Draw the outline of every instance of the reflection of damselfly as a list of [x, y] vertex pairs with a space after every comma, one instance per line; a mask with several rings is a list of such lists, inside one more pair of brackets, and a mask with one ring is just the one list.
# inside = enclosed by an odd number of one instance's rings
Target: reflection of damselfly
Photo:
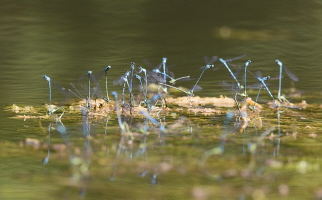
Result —
[[115, 109], [117, 113], [118, 120], [119, 126], [121, 130], [121, 132], [123, 136], [127, 136], [128, 138], [132, 140], [134, 138], [132, 132], [131, 132], [127, 123], [122, 121], [120, 111], [118, 104], [118, 96], [117, 92], [113, 91], [111, 94], [114, 96], [115, 104]]

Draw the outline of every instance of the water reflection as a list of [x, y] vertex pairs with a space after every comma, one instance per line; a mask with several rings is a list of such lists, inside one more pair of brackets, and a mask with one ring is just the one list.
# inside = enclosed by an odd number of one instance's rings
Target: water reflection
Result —
[[[83, 151], [80, 151], [78, 147], [73, 145], [70, 140], [70, 136], [68, 133], [67, 129], [61, 121], [54, 123], [51, 122], [48, 126], [48, 133], [49, 137], [52, 127], [59, 133], [62, 141], [67, 148], [67, 152], [69, 159], [70, 167], [72, 170], [70, 177], [70, 186], [80, 187], [80, 197], [84, 197], [87, 186], [89, 182], [89, 169], [91, 161], [92, 153], [91, 145], [89, 137], [90, 132], [90, 128], [88, 127], [84, 130], [83, 135], [84, 136]], [[48, 156], [44, 159], [47, 162], [42, 164], [48, 164], [49, 159], [50, 145], [50, 137], [48, 140]], [[66, 149], [62, 146], [59, 146], [62, 150]], [[83, 127], [89, 122], [84, 122]], [[55, 163], [50, 163], [53, 164]]]
[[50, 152], [50, 138], [51, 126], [51, 122], [48, 126], [48, 136], [47, 143], [48, 147], [47, 152], [47, 156], [43, 159], [42, 164], [45, 165], [49, 162]]
[[[296, 175], [300, 173], [318, 173], [319, 164], [315, 159], [302, 157], [295, 150], [299, 148], [305, 150], [297, 145], [291, 147], [293, 135], [296, 131], [292, 127], [292, 123], [302, 130], [297, 121], [289, 122], [289, 116], [296, 116], [305, 111], [282, 108], [277, 111], [262, 109], [260, 113], [262, 117], [261, 126], [257, 126], [257, 122], [252, 120], [245, 125], [241, 119], [252, 116], [245, 113], [241, 117], [238, 108], [228, 111], [226, 115], [216, 115], [209, 117], [201, 115], [190, 115], [186, 112], [186, 116], [162, 115], [158, 118], [146, 113], [139, 116], [129, 116], [130, 113], [122, 113], [127, 116], [121, 119], [121, 124], [127, 123], [128, 127], [125, 132], [131, 132], [131, 136], [122, 133], [122, 129], [118, 128], [117, 116], [108, 113], [108, 118], [91, 115], [79, 116], [77, 122], [71, 122], [68, 115], [64, 116], [60, 122], [55, 120], [49, 123], [43, 144], [46, 155], [42, 151], [40, 159], [47, 160], [45, 168], [51, 168], [62, 162], [67, 162], [64, 168], [58, 171], [69, 177], [63, 187], [60, 182], [50, 183], [58, 187], [68, 188], [69, 193], [74, 193], [85, 198], [91, 198], [94, 191], [107, 194], [106, 189], [94, 189], [102, 182], [119, 191], [132, 185], [133, 190], [138, 190], [152, 184], [158, 190], [177, 188], [178, 184], [190, 191], [193, 198], [199, 199], [198, 195], [205, 195], [210, 198], [219, 196], [215, 190], [235, 190], [231, 195], [238, 197], [243, 196], [247, 198], [260, 192], [267, 197], [271, 196], [266, 189], [257, 188], [265, 185], [272, 191], [275, 186], [270, 185], [270, 180], [275, 180], [277, 185], [281, 186], [281, 191], [285, 187], [289, 188], [287, 196], [293, 191], [291, 185], [283, 171]], [[65, 147], [60, 146], [64, 154], [57, 152], [58, 143], [63, 143]], [[144, 194], [133, 191], [139, 197], [146, 197]], [[235, 186], [236, 182], [242, 182], [241, 186]], [[55, 132], [59, 133], [60, 140], [55, 136]], [[258, 116], [253, 116], [253, 120], [258, 120]], [[206, 189], [211, 186], [215, 191]], [[97, 129], [94, 135], [93, 126]], [[40, 143], [37, 148], [42, 148], [42, 144]], [[54, 179], [50, 175], [47, 180]], [[180, 179], [187, 183], [180, 183]], [[28, 142], [32, 146], [30, 138]], [[274, 191], [274, 195], [280, 192]], [[292, 161], [288, 160], [292, 157]], [[242, 189], [246, 187], [250, 189]], [[159, 196], [155, 194], [151, 196]]]

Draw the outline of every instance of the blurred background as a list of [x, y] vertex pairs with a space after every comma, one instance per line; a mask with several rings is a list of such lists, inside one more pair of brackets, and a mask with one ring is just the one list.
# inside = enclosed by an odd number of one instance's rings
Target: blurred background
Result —
[[[155, 66], [159, 64], [163, 57], [167, 57], [169, 65], [176, 64], [171, 70], [177, 77], [189, 75], [196, 79], [201, 71], [200, 67], [204, 66], [203, 57], [216, 55], [226, 59], [246, 54], [247, 56], [233, 63], [242, 64], [248, 59], [252, 60], [249, 70], [261, 70], [264, 75], [277, 76], [279, 68], [274, 59], [279, 59], [301, 80], [296, 83], [296, 88], [306, 93], [321, 92], [319, 81], [322, 77], [320, 72], [322, 33], [321, 23], [322, 19], [321, 2], [317, 0], [303, 1], [296, 0], [274, 1], [257, 1], [253, 0], [239, 1], [232, 0], [222, 1], [205, 0], [201, 1], [182, 0], [174, 1], [167, 0], [159, 2], [145, 0], [127, 1], [55, 1], [47, 2], [36, 0], [32, 1], [2, 1], [0, 9], [0, 90], [1, 96], [0, 105], [18, 104], [31, 105], [40, 105], [48, 101], [47, 84], [42, 75], [46, 74], [64, 87], [89, 70], [98, 72], [108, 65], [112, 66], [109, 76], [111, 90], [120, 90], [119, 86], [113, 86], [111, 82], [129, 69], [130, 61], [152, 70], [143, 60], [147, 60]], [[219, 83], [225, 80], [231, 80], [227, 70], [223, 68], [216, 71], [207, 71], [200, 83], [203, 90], [195, 94], [203, 96], [217, 96], [225, 93]], [[194, 80], [177, 84], [192, 88]], [[53, 97], [56, 102], [62, 98], [57, 92]], [[291, 79], [284, 78], [285, 88]]]

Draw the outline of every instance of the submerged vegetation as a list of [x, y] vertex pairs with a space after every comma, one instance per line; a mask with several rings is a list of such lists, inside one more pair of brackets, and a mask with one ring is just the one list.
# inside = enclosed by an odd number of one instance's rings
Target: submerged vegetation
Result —
[[[306, 108], [310, 113], [312, 108], [303, 100], [292, 104], [283, 94], [282, 79], [288, 76], [293, 82], [299, 79], [280, 61], [276, 59], [279, 83], [276, 96], [268, 82], [271, 76], [262, 76], [261, 72], [252, 72], [250, 59], [242, 65], [231, 64], [237, 60], [242, 59], [245, 55], [233, 59], [224, 59], [217, 57], [205, 58], [206, 64], [196, 80], [190, 80], [191, 75], [175, 78], [174, 73], [169, 70], [166, 57], [162, 59], [162, 63], [153, 69], [149, 70], [132, 62], [129, 70], [112, 83], [121, 87], [121, 93], [108, 91], [109, 73], [112, 73], [113, 67], [109, 66], [96, 74], [90, 71], [78, 78], [75, 83], [70, 83], [70, 89], [60, 86], [47, 75], [43, 76], [48, 83], [49, 101], [45, 108], [13, 105], [7, 108], [16, 113], [16, 118], [39, 120], [39, 127], [46, 139], [28, 137], [19, 145], [25, 148], [31, 147], [36, 150], [44, 150], [45, 154], [41, 159], [41, 165], [49, 165], [52, 159], [58, 162], [61, 156], [67, 159], [71, 168], [71, 181], [59, 180], [63, 186], [71, 186], [79, 190], [79, 195], [83, 197], [89, 189], [93, 193], [105, 190], [97, 186], [103, 184], [122, 192], [111, 193], [110, 197], [128, 199], [129, 197], [122, 193], [124, 187], [131, 188], [131, 193], [136, 197], [148, 198], [157, 195], [157, 200], [171, 197], [199, 199], [211, 199], [221, 197], [248, 198], [259, 199], [283, 197], [299, 193], [306, 189], [293, 190], [291, 185], [295, 185], [287, 174], [293, 175], [319, 172], [321, 163], [311, 157], [305, 158], [313, 149], [321, 149], [317, 145], [318, 127], [306, 125]], [[202, 97], [196, 96], [202, 85], [202, 75], [208, 71], [217, 70], [223, 66], [233, 79], [233, 83], [222, 81], [222, 87], [233, 92], [232, 97]], [[143, 193], [142, 189], [147, 182], [153, 185], [162, 184], [168, 186], [166, 191], [155, 189], [159, 194]], [[52, 88], [59, 90], [64, 98], [63, 102], [53, 105]], [[76, 121], [81, 121], [81, 137], [77, 137], [71, 133]], [[305, 197], [320, 196], [321, 188], [316, 187]], [[179, 86], [180, 81], [192, 81], [191, 90]], [[263, 93], [263, 89], [271, 99], [265, 103], [259, 101]], [[309, 145], [304, 145], [295, 138], [303, 137]], [[177, 192], [172, 189], [179, 186], [186, 189]], [[243, 72], [242, 80], [238, 79], [238, 72]], [[256, 83], [248, 84], [248, 79], [254, 79]], [[114, 187], [111, 182], [106, 183], [107, 179], [114, 182]], [[52, 133], [59, 133], [59, 138]], [[123, 177], [117, 183], [118, 177]], [[94, 176], [99, 178], [91, 180]]]

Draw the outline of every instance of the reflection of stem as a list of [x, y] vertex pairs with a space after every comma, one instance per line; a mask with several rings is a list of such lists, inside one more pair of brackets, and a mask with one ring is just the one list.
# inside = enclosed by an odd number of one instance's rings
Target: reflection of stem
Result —
[[145, 135], [143, 138], [143, 141], [141, 141], [139, 150], [138, 150], [135, 155], [136, 157], [143, 156], [146, 160], [147, 158], [147, 150], [146, 152], [147, 148], [147, 142], [146, 144], [147, 140], [147, 138]]
[[[68, 137], [66, 128], [61, 121], [57, 125], [56, 130], [59, 132], [62, 139], [67, 147], [68, 151], [69, 158], [72, 169], [73, 170], [71, 178], [73, 182], [77, 182], [82, 179], [84, 179], [84, 175], [86, 171], [87, 167], [88, 168], [86, 164], [84, 166], [84, 160], [78, 156], [74, 155], [71, 144]], [[84, 188], [83, 186], [82, 191]], [[83, 194], [83, 193], [84, 192], [80, 193]]]
[[[221, 141], [218, 146], [215, 147], [205, 152], [202, 157], [200, 164], [200, 167], [204, 168], [207, 161], [211, 156], [218, 156], [223, 154], [224, 152], [225, 142], [227, 134], [227, 131], [223, 129], [221, 138]], [[227, 113], [226, 118], [224, 122], [224, 128], [227, 129], [228, 129], [229, 124], [234, 115], [234, 113], [235, 112], [231, 111]], [[206, 172], [209, 177], [215, 179], [216, 179], [220, 178], [220, 174], [213, 174], [209, 172]]]
[[245, 138], [244, 139], [245, 135], [246, 134], [243, 134], [242, 143], [242, 154], [245, 155], [246, 154], [245, 147], [245, 140], [244, 142]]
[[155, 174], [151, 175], [150, 182], [151, 180], [151, 184], [156, 185], [154, 184], [158, 184], [157, 178], [157, 174], [153, 173]]
[[280, 129], [280, 111], [277, 111], [278, 125], [278, 135], [279, 137], [277, 139], [277, 146], [276, 155], [279, 155], [280, 145], [281, 130]]
[[[118, 121], [121, 131], [121, 132], [125, 132], [125, 128], [123, 122], [122, 124], [120, 112], [118, 104], [118, 97], [117, 92], [113, 91], [112, 94], [114, 96], [115, 104], [115, 109], [117, 113]], [[123, 99], [122, 102], [124, 101]]]
[[258, 137], [257, 144], [260, 144], [265, 137], [269, 135], [269, 134], [275, 130], [275, 127], [273, 126], [271, 127], [265, 131]]
[[[108, 146], [107, 145], [107, 128], [109, 119], [110, 118], [106, 117], [106, 120], [104, 134], [104, 147]], [[108, 154], [108, 150], [106, 150], [106, 156]]]
[[124, 137], [122, 136], [120, 140], [116, 154], [116, 155], [112, 168], [112, 173], [110, 179], [112, 181], [114, 181], [116, 176], [117, 168], [117, 162], [121, 153], [121, 151], [123, 147], [123, 143]]
[[90, 125], [89, 121], [88, 116], [83, 116], [82, 119], [82, 125], [83, 137], [87, 137], [90, 136]]
[[[67, 130], [65, 126], [64, 126], [62, 122], [58, 122], [56, 126], [56, 130], [59, 132], [62, 139], [67, 147], [70, 161], [70, 164], [73, 171], [72, 174], [71, 179], [73, 183], [80, 183], [81, 187], [80, 193], [80, 197], [84, 196], [85, 194], [88, 179], [89, 167], [91, 162], [92, 150], [91, 146], [90, 141], [89, 139], [86, 139], [84, 143], [84, 150], [81, 156], [78, 156], [74, 155], [71, 144], [70, 143], [69, 138], [67, 134]], [[87, 133], [89, 134], [90, 129], [88, 123], [87, 117], [83, 119], [83, 125], [82, 123], [84, 133], [87, 137]]]
[[47, 155], [42, 161], [43, 166], [44, 165], [48, 164], [50, 155], [50, 137], [51, 123], [50, 123], [48, 127], [48, 136], [47, 145], [48, 143]]

